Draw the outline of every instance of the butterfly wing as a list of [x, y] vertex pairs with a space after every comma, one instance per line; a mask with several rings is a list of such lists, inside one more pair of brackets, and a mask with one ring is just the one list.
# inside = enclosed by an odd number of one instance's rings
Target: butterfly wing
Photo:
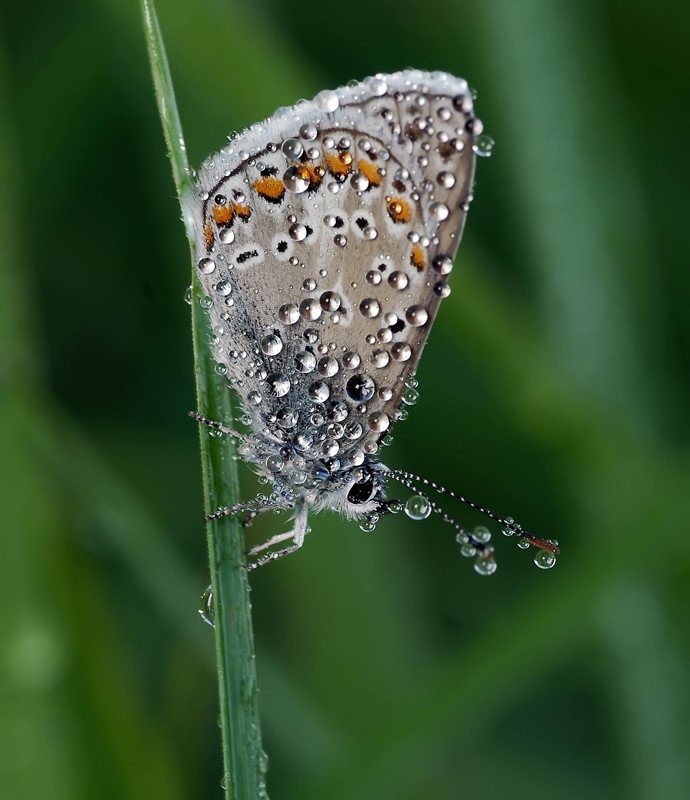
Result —
[[341, 466], [360, 464], [365, 453], [372, 454], [396, 415], [407, 380], [414, 372], [442, 298], [448, 295], [447, 277], [457, 250], [471, 196], [475, 162], [474, 143], [481, 130], [466, 82], [444, 73], [405, 72], [381, 75], [298, 104], [249, 129], [204, 163], [197, 178], [197, 194], [187, 208], [196, 228], [199, 277], [210, 303], [215, 355], [254, 421], [257, 433], [272, 442], [296, 444], [308, 457], [339, 459]]

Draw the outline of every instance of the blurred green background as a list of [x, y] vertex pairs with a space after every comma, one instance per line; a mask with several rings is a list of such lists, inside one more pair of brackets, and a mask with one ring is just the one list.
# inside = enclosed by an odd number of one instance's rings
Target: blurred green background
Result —
[[[688, 5], [677, 2], [514, 0], [328, 4], [163, 0], [157, 3], [193, 164], [222, 145], [225, 135], [301, 98], [361, 76], [410, 66], [453, 71], [478, 88], [477, 110], [497, 143], [494, 157], [479, 164], [477, 190], [452, 284], [419, 370], [421, 400], [396, 435], [386, 461], [437, 479], [561, 542], [563, 553], [555, 569], [542, 573], [511, 540], [497, 540], [499, 571], [483, 579], [458, 555], [451, 531], [436, 520], [385, 519], [372, 536], [324, 515], [301, 553], [251, 575], [269, 789], [273, 800], [690, 798], [689, 626], [690, 566], [687, 394], [689, 205], [687, 185]], [[137, 1], [38, 2], [0, 10], [0, 515], [0, 795], [4, 800], [183, 799], [219, 797], [221, 769], [212, 634], [196, 612], [207, 578], [196, 427], [185, 415], [194, 402], [188, 305], [189, 259], [154, 100]], [[250, 533], [259, 538], [280, 523], [274, 518]], [[447, 503], [468, 526], [481, 521]], [[244, 496], [256, 490], [244, 472]]]

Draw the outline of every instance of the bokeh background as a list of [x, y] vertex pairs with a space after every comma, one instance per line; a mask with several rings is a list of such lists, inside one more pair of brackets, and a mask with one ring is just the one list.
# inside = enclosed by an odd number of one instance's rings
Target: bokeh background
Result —
[[[324, 515], [301, 553], [251, 576], [270, 797], [280, 800], [634, 798], [690, 798], [689, 662], [690, 528], [687, 392], [688, 306], [688, 6], [679, 2], [514, 0], [327, 4], [159, 0], [158, 5], [192, 163], [221, 146], [225, 136], [291, 102], [364, 75], [410, 66], [453, 71], [478, 89], [478, 111], [497, 144], [493, 158], [479, 162], [477, 190], [452, 284], [419, 370], [421, 398], [386, 453], [387, 460], [450, 485], [560, 542], [563, 553], [554, 570], [543, 572], [510, 540], [497, 540], [499, 571], [481, 579], [459, 555], [451, 532], [437, 520], [385, 519], [372, 536]], [[0, 10], [0, 519], [0, 795], [8, 800], [193, 799], [219, 797], [221, 772], [212, 632], [197, 616], [198, 599], [207, 583], [197, 433], [186, 413], [194, 404], [189, 308], [183, 300], [189, 280], [188, 255], [152, 92], [138, 3], [130, 0], [37, 1]], [[481, 521], [448, 503], [469, 526]], [[245, 497], [256, 488], [244, 472]]]

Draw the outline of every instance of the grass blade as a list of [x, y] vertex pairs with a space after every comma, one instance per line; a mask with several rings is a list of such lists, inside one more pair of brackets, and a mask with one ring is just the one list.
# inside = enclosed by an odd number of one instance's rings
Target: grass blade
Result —
[[[206, 524], [214, 615], [224, 769], [223, 783], [227, 800], [253, 800], [266, 796], [263, 776], [265, 756], [262, 752], [252, 625], [245, 560], [243, 532], [235, 519], [229, 517]], [[158, 105], [176, 187], [181, 204], [191, 188], [191, 175], [161, 32], [152, 0], [142, 0], [145, 32]], [[208, 323], [199, 303], [201, 292], [192, 267], [192, 325], [198, 409], [204, 415], [231, 424], [232, 417], [228, 392], [218, 379], [209, 347]], [[238, 479], [231, 443], [228, 438], [212, 438], [204, 428], [201, 433], [201, 454], [205, 509], [208, 514], [217, 507], [237, 503]], [[194, 244], [189, 222], [185, 220], [189, 243], [193, 255]]]

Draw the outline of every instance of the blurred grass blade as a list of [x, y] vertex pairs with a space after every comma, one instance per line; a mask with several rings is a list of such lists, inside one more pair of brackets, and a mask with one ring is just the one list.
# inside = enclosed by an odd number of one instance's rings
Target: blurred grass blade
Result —
[[[177, 192], [180, 200], [190, 188], [190, 173], [182, 129], [174, 93], [167, 57], [153, 0], [142, 0], [147, 46], [158, 107]], [[190, 247], [193, 241], [190, 235]]]
[[[256, 674], [251, 615], [242, 530], [235, 519], [229, 517], [206, 524], [215, 627], [224, 769], [223, 783], [227, 800], [253, 800], [266, 796], [263, 776], [265, 759], [261, 745]], [[152, 0], [142, 0], [145, 32], [160, 114], [180, 203], [191, 189], [191, 175], [161, 32]], [[231, 410], [227, 389], [218, 381], [209, 347], [208, 323], [200, 308], [201, 292], [192, 266], [192, 323], [198, 410], [206, 416], [231, 424]], [[201, 430], [201, 454], [205, 509], [207, 514], [217, 507], [237, 503], [238, 478], [230, 440], [210, 437], [207, 430]], [[188, 239], [193, 257], [194, 243], [190, 223], [186, 221]]]

